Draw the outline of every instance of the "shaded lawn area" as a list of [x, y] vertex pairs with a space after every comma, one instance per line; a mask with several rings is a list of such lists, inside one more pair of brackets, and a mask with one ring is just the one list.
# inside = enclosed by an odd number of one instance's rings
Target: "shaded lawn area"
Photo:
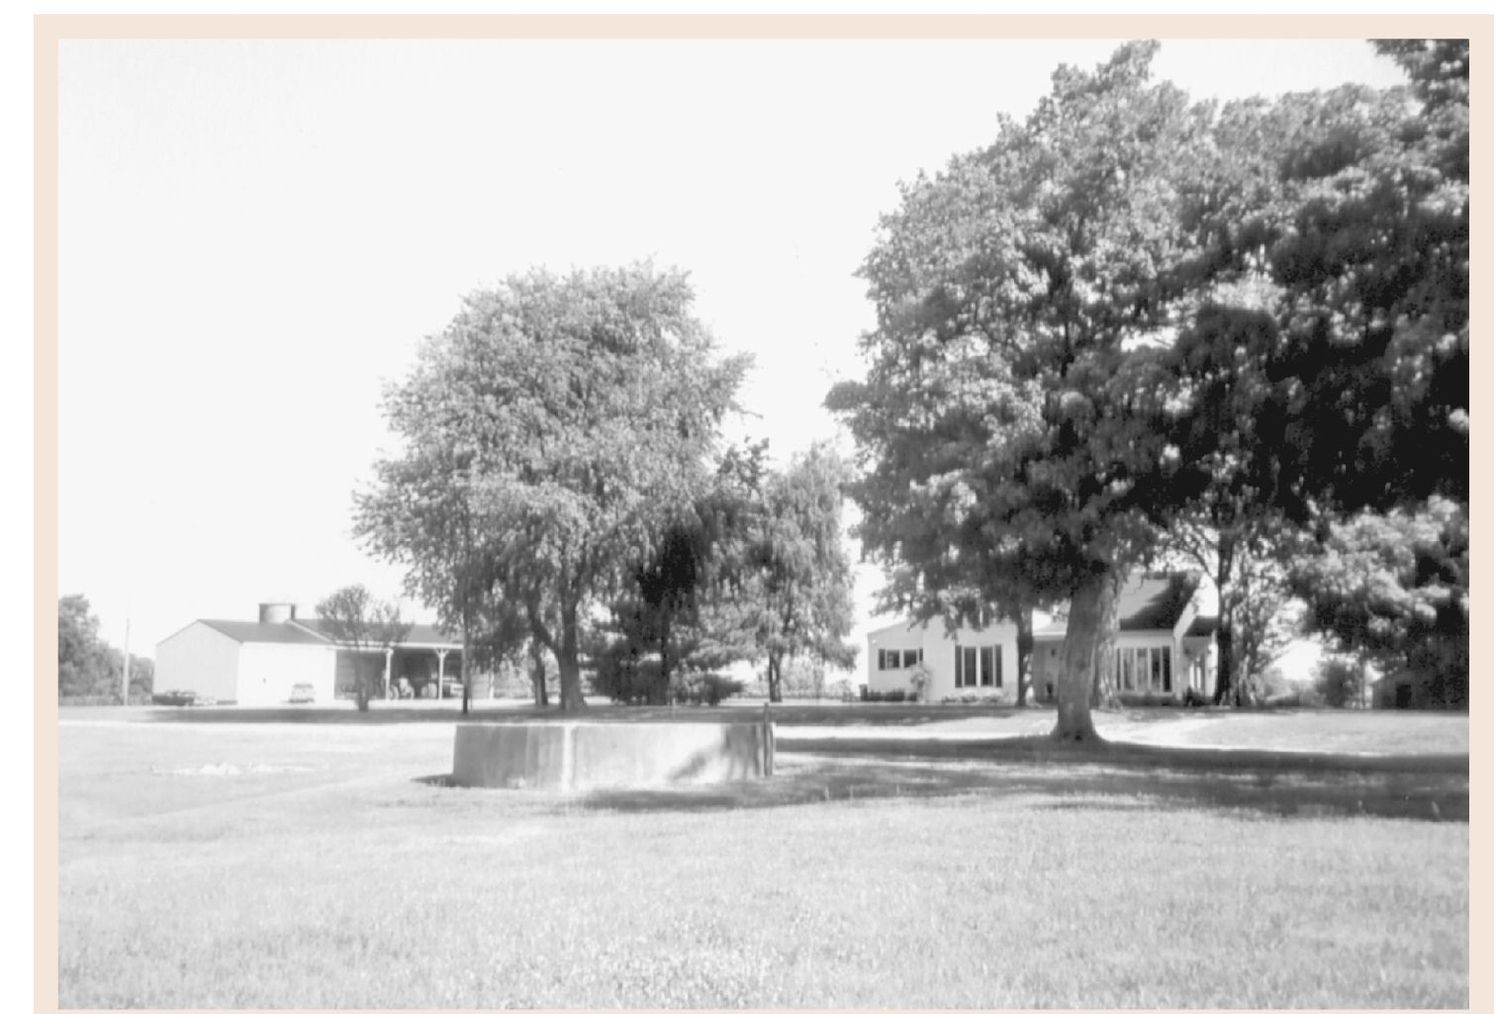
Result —
[[[1206, 708], [1138, 707], [1096, 711], [1093, 716], [1100, 734], [1124, 740], [1176, 745], [1403, 754], [1469, 754], [1469, 715], [1461, 713], [1292, 709], [1247, 710]], [[264, 708], [213, 707], [201, 708], [62, 708], [63, 719], [201, 724], [356, 725], [548, 722], [584, 720], [606, 722], [740, 722], [761, 720], [763, 702], [733, 700], [721, 707], [627, 707], [596, 701], [581, 714], [563, 714], [557, 708], [537, 709], [525, 702], [479, 700], [465, 717], [458, 702], [375, 702], [371, 711], [360, 713], [348, 701], [332, 705]], [[1022, 708], [997, 705], [846, 704], [789, 702], [770, 706], [772, 721], [781, 728], [900, 731], [913, 736], [954, 734], [987, 737], [1040, 735], [1052, 728], [1056, 716], [1049, 706]]]
[[684, 1007], [1466, 1006], [1468, 999], [1468, 786], [1464, 773], [1419, 761], [1399, 767], [1220, 766], [1184, 751], [1165, 767], [1142, 746], [1044, 754], [1042, 744], [838, 739], [784, 747], [775, 779], [738, 785], [569, 795], [442, 788], [451, 760], [451, 730], [438, 724], [227, 725], [219, 723], [61, 725], [60, 999], [63, 1006]]

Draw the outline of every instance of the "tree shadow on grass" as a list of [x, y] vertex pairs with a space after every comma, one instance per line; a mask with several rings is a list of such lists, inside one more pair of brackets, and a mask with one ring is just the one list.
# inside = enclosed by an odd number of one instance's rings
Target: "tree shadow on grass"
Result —
[[927, 741], [800, 741], [781, 749], [795, 759], [771, 779], [717, 785], [595, 791], [574, 801], [578, 807], [615, 811], [711, 811], [904, 798], [924, 799], [974, 794], [989, 797], [1027, 797], [1028, 804], [1057, 809], [1218, 809], [1252, 815], [1287, 817], [1363, 816], [1440, 821], [1468, 821], [1468, 767], [1463, 758], [1431, 757], [1370, 758], [1338, 755], [1292, 755], [1262, 751], [1203, 751], [1116, 744], [1076, 747], [1030, 738], [958, 743]]
[[[137, 721], [190, 724], [382, 725], [412, 723], [446, 724], [469, 723], [524, 724], [554, 722], [670, 722], [720, 724], [757, 722], [763, 719], [762, 704], [742, 702], [721, 707], [593, 705], [580, 712], [562, 712], [556, 707], [540, 708], [512, 701], [496, 702], [477, 701], [467, 715], [453, 706], [376, 702], [370, 710], [362, 713], [350, 705], [183, 707], [158, 707], [138, 714]], [[908, 727], [973, 718], [1000, 719], [1031, 718], [1044, 709], [993, 705], [953, 705], [880, 703], [876, 704], [772, 704], [769, 718], [778, 726], [869, 727]]]

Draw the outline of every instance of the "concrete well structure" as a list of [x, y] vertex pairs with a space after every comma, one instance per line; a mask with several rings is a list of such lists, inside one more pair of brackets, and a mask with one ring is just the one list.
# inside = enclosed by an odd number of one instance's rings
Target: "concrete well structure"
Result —
[[629, 723], [567, 722], [535, 724], [464, 724], [455, 729], [453, 781], [457, 786], [495, 788], [538, 788], [562, 790], [739, 781], [770, 776], [773, 770], [774, 732], [771, 722], [709, 723]]

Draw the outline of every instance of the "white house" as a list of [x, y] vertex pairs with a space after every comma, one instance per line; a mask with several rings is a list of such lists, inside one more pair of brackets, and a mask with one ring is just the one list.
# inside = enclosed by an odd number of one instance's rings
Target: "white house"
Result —
[[[1183, 700], [1191, 688], [1203, 695], [1214, 693], [1214, 615], [1205, 614], [1197, 574], [1135, 574], [1124, 586], [1119, 597], [1114, 662], [1120, 698], [1128, 703], [1160, 703]], [[978, 629], [965, 625], [950, 633], [941, 621], [920, 624], [904, 621], [873, 630], [868, 636], [869, 691], [911, 690], [915, 665], [923, 664], [929, 680], [921, 698], [930, 702], [970, 693], [1013, 703], [1017, 692], [1017, 625], [1007, 620]], [[1063, 618], [1037, 627], [1030, 664], [1030, 685], [1036, 700], [1054, 700], [1065, 625]]]
[[1017, 650], [1017, 626], [1008, 620], [978, 629], [965, 625], [951, 634], [941, 621], [911, 624], [907, 620], [874, 630], [868, 634], [868, 690], [881, 693], [897, 690], [910, 690], [914, 668], [922, 662], [929, 677], [920, 699], [937, 702], [947, 696], [971, 692], [1011, 701], [1016, 700]]
[[[1117, 605], [1118, 627], [1114, 642], [1113, 673], [1119, 698], [1126, 703], [1146, 704], [1184, 701], [1191, 688], [1199, 695], [1212, 695], [1215, 687], [1214, 640], [1216, 616], [1204, 613], [1199, 575], [1184, 573], [1144, 573], [1133, 575], [1123, 587]], [[1060, 619], [1035, 631], [1035, 643], [1030, 670], [1036, 699], [1053, 700], [1066, 622]]]
[[[354, 695], [354, 650], [331, 637], [320, 620], [298, 619], [294, 604], [261, 603], [258, 621], [199, 619], [156, 644], [154, 685], [158, 691], [185, 690], [226, 703], [267, 705], [287, 702], [298, 688], [310, 688], [312, 698], [320, 703]], [[432, 695], [443, 677], [460, 672], [461, 646], [430, 626], [416, 624], [398, 645], [375, 651], [382, 656], [385, 689], [402, 681], [416, 692], [429, 685]]]

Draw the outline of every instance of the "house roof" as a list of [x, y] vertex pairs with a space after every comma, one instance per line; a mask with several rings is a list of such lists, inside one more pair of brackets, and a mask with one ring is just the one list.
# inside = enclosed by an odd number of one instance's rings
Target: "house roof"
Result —
[[1144, 574], [1129, 580], [1122, 590], [1118, 605], [1119, 629], [1124, 631], [1165, 629], [1172, 630], [1193, 597], [1199, 582], [1198, 575], [1178, 572], [1166, 574]]
[[319, 635], [289, 623], [264, 623], [249, 621], [202, 619], [199, 622], [241, 643], [315, 644], [324, 646], [328, 641]]
[[1215, 616], [1198, 615], [1194, 618], [1189, 627], [1185, 632], [1184, 637], [1199, 637], [1212, 636], [1215, 632], [1219, 625], [1219, 618]]
[[[1172, 631], [1193, 597], [1200, 581], [1197, 574], [1175, 572], [1162, 574], [1138, 574], [1130, 578], [1121, 590], [1117, 606], [1119, 631]], [[1056, 620], [1035, 631], [1035, 640], [1051, 640], [1063, 638], [1067, 625], [1066, 620]], [[1191, 632], [1206, 619], [1211, 625], [1207, 631], [1214, 629], [1214, 618], [1197, 617], [1191, 627]]]

